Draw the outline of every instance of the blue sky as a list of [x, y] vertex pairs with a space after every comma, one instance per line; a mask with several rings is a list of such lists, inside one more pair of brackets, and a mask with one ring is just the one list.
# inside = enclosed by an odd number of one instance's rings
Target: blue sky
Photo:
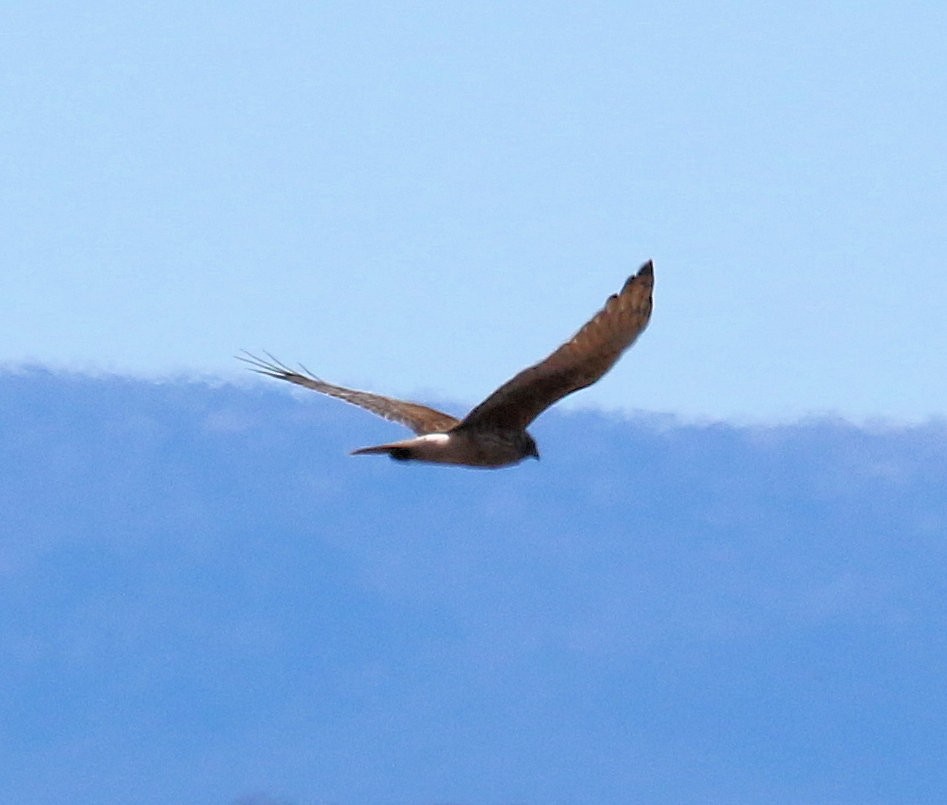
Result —
[[239, 376], [233, 352], [263, 347], [339, 382], [472, 404], [522, 366], [543, 356], [567, 336], [646, 258], [656, 260], [658, 282], [654, 325], [620, 373], [568, 404], [670, 412], [689, 417], [785, 421], [815, 413], [917, 421], [946, 410], [947, 172], [944, 161], [947, 15], [942, 3], [642, 4], [256, 4], [7, 4], [0, 34], [0, 211], [3, 221], [0, 361], [150, 376]]
[[[0, 736], [0, 801], [19, 802], [443, 803], [556, 802], [909, 803], [947, 801], [947, 588], [947, 316], [947, 113], [947, 7], [940, 3], [652, 4], [189, 4], [9, 3], [0, 14]], [[565, 339], [648, 257], [656, 261], [655, 313], [651, 327], [605, 380], [544, 415], [532, 427], [544, 459], [498, 473], [413, 466], [346, 454], [401, 432], [364, 412], [252, 376], [232, 355], [263, 348], [337, 382], [436, 403], [458, 413]]]

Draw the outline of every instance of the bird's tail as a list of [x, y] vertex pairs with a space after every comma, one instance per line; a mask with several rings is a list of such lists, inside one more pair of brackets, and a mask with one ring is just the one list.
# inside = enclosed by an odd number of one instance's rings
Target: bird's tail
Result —
[[411, 440], [385, 444], [357, 449], [352, 451], [350, 455], [386, 454], [395, 460], [410, 460], [413, 456], [413, 452], [409, 444]]

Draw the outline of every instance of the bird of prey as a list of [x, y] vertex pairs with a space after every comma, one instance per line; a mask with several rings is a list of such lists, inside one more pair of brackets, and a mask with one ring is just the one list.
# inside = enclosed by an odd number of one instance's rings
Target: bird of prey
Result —
[[604, 375], [647, 326], [652, 309], [653, 263], [648, 260], [575, 335], [542, 361], [520, 372], [496, 390], [462, 419], [422, 405], [330, 384], [320, 379], [302, 366], [297, 372], [270, 356], [266, 361], [247, 352], [240, 358], [256, 372], [293, 383], [345, 401], [409, 428], [417, 435], [413, 438], [354, 450], [352, 455], [385, 454], [396, 460], [462, 465], [480, 468], [496, 468], [517, 463], [528, 457], [539, 458], [537, 447], [526, 427], [546, 409], [567, 395], [593, 384]]

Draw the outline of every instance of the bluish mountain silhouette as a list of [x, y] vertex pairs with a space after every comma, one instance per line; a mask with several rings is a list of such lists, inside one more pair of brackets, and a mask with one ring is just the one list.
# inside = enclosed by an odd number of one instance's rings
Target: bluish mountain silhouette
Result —
[[534, 425], [543, 460], [496, 472], [399, 464], [346, 451], [399, 434], [398, 427], [331, 400], [269, 387], [64, 376], [33, 370], [0, 376], [0, 800], [8, 802], [630, 802], [918, 802], [947, 797], [947, 628], [947, 429], [943, 425], [866, 429], [827, 419], [780, 427], [680, 424], [670, 417], [551, 410]]

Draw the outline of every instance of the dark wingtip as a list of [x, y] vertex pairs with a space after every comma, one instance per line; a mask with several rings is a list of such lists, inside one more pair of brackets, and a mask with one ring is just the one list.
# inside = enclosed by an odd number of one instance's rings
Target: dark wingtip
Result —
[[[640, 283], [644, 283], [650, 280], [653, 282], [653, 261], [649, 260], [642, 265], [636, 273], [628, 277], [620, 293], [622, 293], [629, 288]], [[613, 294], [607, 301], [617, 298], [620, 294]]]

